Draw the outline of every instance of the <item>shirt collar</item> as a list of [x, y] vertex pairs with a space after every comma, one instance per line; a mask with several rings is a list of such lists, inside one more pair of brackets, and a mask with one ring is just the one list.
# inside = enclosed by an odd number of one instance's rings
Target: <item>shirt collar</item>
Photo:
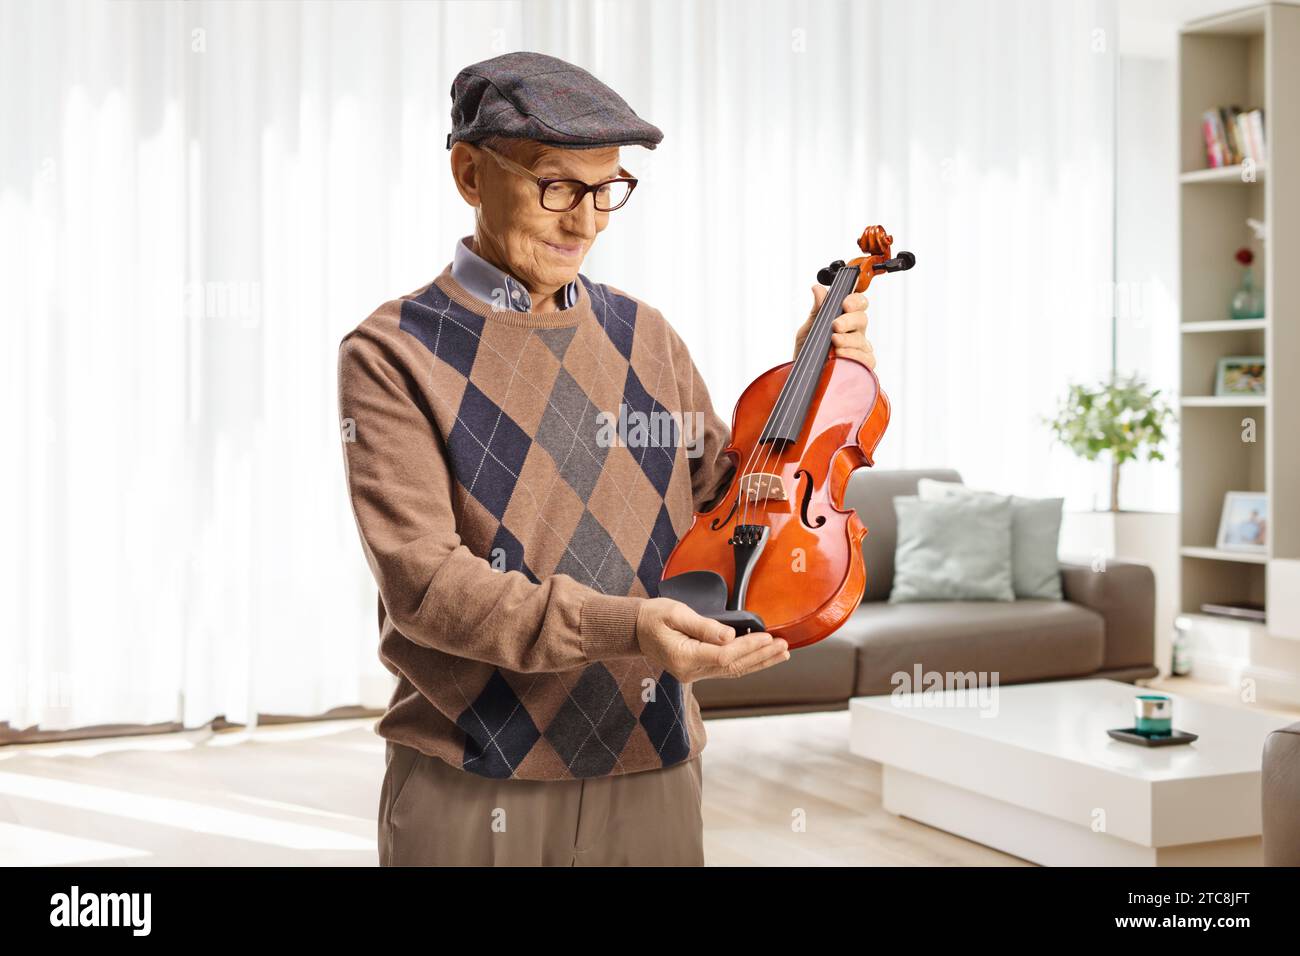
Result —
[[[528, 290], [517, 280], [474, 252], [470, 246], [472, 236], [466, 236], [457, 242], [451, 269], [453, 279], [473, 296], [497, 309], [524, 312], [532, 311], [532, 299]], [[578, 301], [576, 278], [559, 290], [560, 308], [570, 309]]]

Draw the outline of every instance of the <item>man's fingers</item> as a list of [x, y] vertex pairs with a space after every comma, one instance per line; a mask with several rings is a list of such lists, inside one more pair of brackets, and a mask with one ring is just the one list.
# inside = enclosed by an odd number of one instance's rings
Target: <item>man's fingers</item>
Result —
[[834, 350], [835, 357], [851, 359], [859, 362], [873, 371], [876, 366], [876, 358], [873, 351], [869, 349], [865, 350], [851, 347], [836, 347]]
[[706, 644], [724, 646], [733, 641], [735, 637], [734, 629], [697, 613], [687, 605], [679, 603], [670, 617], [668, 623], [672, 627], [688, 637]]
[[768, 632], [752, 632], [737, 638], [727, 646], [719, 650], [715, 661], [717, 665], [725, 669], [733, 666], [753, 654], [767, 652], [774, 648], [781, 650], [786, 647], [785, 641], [773, 638]]
[[732, 673], [736, 677], [742, 677], [768, 668], [784, 662], [790, 660], [790, 653], [789, 648], [770, 653], [765, 649], [746, 658], [733, 667]]
[[827, 295], [829, 290], [827, 287], [815, 283], [811, 286], [814, 299], [814, 303], [809, 315], [810, 317], [816, 314], [816, 313], [821, 306]]
[[[836, 357], [853, 359], [874, 370], [876, 366], [876, 356], [866, 333], [868, 322], [867, 310], [868, 299], [863, 293], [851, 293], [845, 297], [842, 303], [843, 313], [832, 320], [830, 354]], [[807, 333], [813, 317], [823, 301], [828, 290], [821, 285], [813, 285], [814, 305], [808, 319], [796, 334], [797, 345]]]
[[698, 642], [689, 647], [692, 665], [712, 674], [723, 672], [734, 662], [757, 650], [770, 646], [774, 641], [771, 635], [764, 632], [751, 632], [751, 633], [735, 637], [724, 645], [720, 645]]
[[845, 297], [842, 304], [842, 312], [846, 313], [857, 312], [865, 312], [868, 305], [868, 298], [864, 293], [854, 292]]
[[[716, 676], [720, 677], [735, 678], [764, 669], [787, 660], [790, 654], [786, 641], [779, 639], [773, 639], [748, 651], [730, 657], [717, 668]], [[738, 646], [736, 650], [745, 650]], [[728, 647], [728, 652], [734, 650]]]
[[832, 331], [844, 333], [865, 332], [868, 322], [867, 314], [863, 312], [844, 313], [832, 321]]
[[769, 646], [775, 643], [775, 639], [767, 632], [751, 632], [736, 638], [725, 647], [719, 650], [715, 659], [716, 663], [724, 667], [755, 651]]
[[874, 349], [869, 340], [861, 330], [853, 331], [833, 332], [831, 336], [831, 343], [833, 347], [845, 347], [856, 348], [866, 351]]
[[844, 332], [840, 333], [832, 333], [831, 340], [831, 346], [836, 349], [849, 348], [866, 352], [875, 350], [869, 341], [859, 332]]
[[715, 621], [710, 621], [711, 627], [702, 628], [702, 635], [697, 639], [701, 642], [717, 646], [725, 646], [735, 640], [735, 629]]

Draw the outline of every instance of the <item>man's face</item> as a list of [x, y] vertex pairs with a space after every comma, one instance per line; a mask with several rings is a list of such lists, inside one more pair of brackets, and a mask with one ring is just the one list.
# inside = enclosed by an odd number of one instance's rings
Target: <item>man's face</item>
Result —
[[[481, 178], [478, 235], [487, 248], [478, 250], [491, 260], [497, 258], [532, 291], [549, 294], [574, 280], [597, 235], [606, 227], [610, 213], [595, 211], [592, 194], [588, 194], [576, 208], [567, 212], [548, 211], [539, 204], [536, 184], [498, 164], [492, 157], [478, 151]], [[525, 140], [514, 140], [500, 153], [545, 177], [570, 178], [593, 184], [619, 175], [619, 148], [563, 149]]]

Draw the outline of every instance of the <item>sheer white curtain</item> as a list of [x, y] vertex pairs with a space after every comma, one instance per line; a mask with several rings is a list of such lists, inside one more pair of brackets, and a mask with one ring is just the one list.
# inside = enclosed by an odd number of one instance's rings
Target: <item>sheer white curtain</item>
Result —
[[[725, 415], [755, 372], [790, 358], [792, 323], [806, 314], [817, 267], [857, 252], [852, 242], [868, 223], [881, 222], [919, 259], [914, 271], [873, 284], [869, 312], [882, 385], [894, 401], [894, 418], [876, 457], [879, 467], [957, 466], [970, 484], [1033, 495], [1063, 495], [1090, 507], [1099, 474], [1054, 451], [1040, 417], [1051, 413], [1068, 380], [1104, 376], [1111, 363], [1114, 26], [1111, 2], [915, 1], [907, 3], [776, 3], [657, 5], [648, 21], [639, 7], [619, 7], [603, 35], [642, 35], [639, 53], [589, 39], [577, 50], [630, 91], [631, 102], [665, 127], [666, 139], [652, 157], [629, 156], [632, 170], [652, 181], [637, 208], [608, 229], [590, 260], [597, 274], [647, 297], [681, 328]], [[660, 13], [661, 5], [681, 11], [680, 21]]]
[[616, 216], [583, 270], [658, 305], [689, 341], [723, 415], [756, 372], [787, 358], [818, 266], [849, 255], [862, 226], [880, 220], [919, 258], [915, 272], [879, 282], [871, 306], [882, 381], [895, 403], [895, 420], [877, 458], [881, 467], [956, 465], [972, 482], [1030, 493], [1086, 493], [1090, 475], [1051, 453], [1038, 420], [1071, 375], [1102, 374], [1109, 360], [1111, 58], [1108, 3], [572, 2], [317, 3], [13, 2], [0, 5], [0, 306], [8, 453], [0, 477], [0, 720], [15, 729], [227, 719], [253, 723], [258, 713], [315, 714], [339, 705], [385, 703], [391, 678], [377, 662], [374, 593], [344, 496], [334, 389], [336, 342], [378, 303], [428, 282], [472, 222], [446, 172], [447, 88], [461, 65], [517, 48], [545, 51], [590, 67], [667, 133], [658, 151], [625, 150], [624, 163], [644, 180], [635, 200]]

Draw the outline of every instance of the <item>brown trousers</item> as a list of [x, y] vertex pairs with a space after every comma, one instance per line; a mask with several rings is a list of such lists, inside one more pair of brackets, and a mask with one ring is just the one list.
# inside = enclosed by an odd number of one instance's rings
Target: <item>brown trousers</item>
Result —
[[381, 866], [526, 866], [703, 865], [702, 824], [702, 761], [700, 756], [664, 769], [578, 780], [542, 781], [486, 778], [448, 765], [442, 760], [393, 741], [386, 741], [386, 770], [381, 789], [378, 823], [379, 862]]

